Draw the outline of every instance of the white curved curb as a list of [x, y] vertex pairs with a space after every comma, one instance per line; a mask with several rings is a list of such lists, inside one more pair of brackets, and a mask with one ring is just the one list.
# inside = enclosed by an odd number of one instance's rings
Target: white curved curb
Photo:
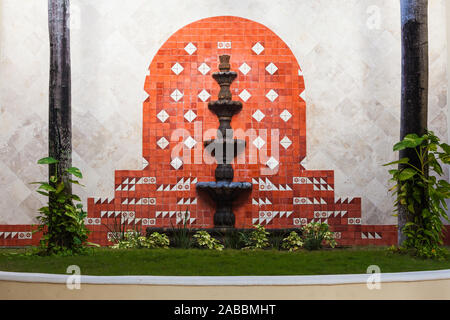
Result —
[[[351, 274], [347, 275], [324, 275], [302, 276], [81, 276], [81, 283], [86, 284], [109, 284], [132, 285], [174, 285], [197, 286], [269, 286], [315, 285], [325, 285], [348, 284], [366, 283], [373, 274]], [[405, 282], [435, 280], [446, 280], [450, 279], [450, 269], [444, 270], [411, 272], [391, 273], [380, 273], [380, 282]], [[65, 283], [71, 275], [55, 274], [4, 272], [0, 271], [0, 281], [32, 282], [43, 283]]]

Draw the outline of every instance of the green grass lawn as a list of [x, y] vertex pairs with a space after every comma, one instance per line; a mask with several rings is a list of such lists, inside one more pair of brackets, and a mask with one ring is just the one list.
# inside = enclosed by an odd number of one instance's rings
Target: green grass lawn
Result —
[[365, 273], [369, 265], [378, 265], [383, 273], [445, 269], [450, 269], [450, 257], [443, 261], [427, 260], [416, 258], [406, 255], [388, 253], [385, 248], [375, 247], [360, 247], [354, 248], [328, 250], [291, 252], [271, 250], [255, 251], [225, 250], [221, 252], [195, 249], [128, 249], [114, 250], [107, 248], [97, 248], [89, 255], [70, 257], [50, 257], [11, 255], [11, 253], [23, 253], [25, 249], [0, 249], [0, 271], [51, 273], [65, 274], [68, 265], [78, 265], [83, 275], [171, 275], [208, 276], [219, 275], [223, 276], [242, 275], [311, 275]]

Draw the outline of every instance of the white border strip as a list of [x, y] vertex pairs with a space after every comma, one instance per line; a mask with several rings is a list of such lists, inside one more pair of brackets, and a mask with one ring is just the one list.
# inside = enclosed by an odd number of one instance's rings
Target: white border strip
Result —
[[[353, 284], [366, 283], [373, 274], [349, 274], [347, 275], [324, 275], [302, 276], [85, 276], [81, 275], [81, 283], [88, 284], [107, 284], [130, 285], [171, 285], [194, 286], [267, 286], [320, 285]], [[450, 269], [444, 270], [411, 272], [391, 273], [380, 273], [380, 282], [408, 282], [415, 281], [446, 280], [450, 280]], [[65, 283], [71, 275], [57, 274], [33, 273], [26, 273], [6, 272], [0, 271], [0, 281], [32, 282], [43, 283]]]

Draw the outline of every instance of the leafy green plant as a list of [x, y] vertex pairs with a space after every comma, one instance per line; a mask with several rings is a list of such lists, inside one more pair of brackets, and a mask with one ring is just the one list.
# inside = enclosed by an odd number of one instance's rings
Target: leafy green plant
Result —
[[253, 226], [256, 229], [251, 232], [249, 237], [245, 238], [244, 239], [245, 243], [245, 247], [242, 249], [247, 249], [252, 250], [257, 249], [261, 249], [265, 248], [269, 246], [269, 242], [268, 238], [269, 232], [266, 231], [264, 226], [258, 224]]
[[109, 239], [108, 240], [116, 244], [120, 241], [124, 240], [125, 238], [125, 234], [128, 232], [133, 231], [138, 233], [141, 234], [141, 228], [139, 228], [136, 224], [134, 219], [133, 226], [132, 230], [130, 230], [129, 226], [128, 228], [126, 223], [123, 223], [123, 218], [120, 216], [116, 216], [112, 225], [103, 224], [107, 229], [110, 233]]
[[168, 248], [170, 244], [170, 241], [167, 235], [158, 233], [159, 232], [153, 232], [147, 239], [147, 244], [152, 248]]
[[221, 251], [224, 247], [219, 241], [211, 236], [208, 232], [204, 231], [198, 231], [194, 234], [193, 238], [195, 239], [195, 242], [199, 247], [208, 249]]
[[270, 234], [270, 236], [268, 238], [269, 242], [269, 246], [274, 249], [279, 250], [280, 250], [282, 246], [282, 242], [285, 236], [285, 234], [278, 234], [274, 233], [276, 234]]
[[324, 244], [331, 246], [333, 248], [337, 245], [336, 241], [334, 238], [334, 233], [329, 230], [329, 225], [325, 223], [311, 222], [306, 225], [302, 227], [302, 235], [304, 246], [308, 250], [316, 250], [322, 248]]
[[169, 248], [170, 241], [167, 235], [158, 233], [159, 232], [154, 232], [148, 237], [142, 236], [140, 232], [131, 229], [124, 233], [124, 238], [116, 243], [110, 248], [117, 249], [126, 249], [135, 248], [140, 249], [145, 248], [149, 249], [160, 248]]
[[142, 248], [143, 246], [143, 242], [145, 241], [145, 237], [141, 237], [143, 236], [138, 232], [130, 229], [123, 233], [123, 238], [118, 240], [117, 241], [111, 248], [116, 249], [123, 249], [138, 248]]
[[242, 230], [244, 231], [240, 231], [239, 234], [238, 243], [237, 241], [238, 248], [243, 249], [246, 245], [251, 243], [250, 237], [252, 232], [253, 231], [246, 230]]
[[[81, 200], [77, 195], [67, 192], [65, 185], [57, 171], [57, 166], [54, 166], [55, 170], [49, 179], [49, 182], [32, 182], [32, 184], [39, 184], [37, 191], [38, 193], [48, 197], [48, 205], [39, 209], [39, 214], [38, 219], [40, 222], [36, 231], [43, 231], [43, 235], [40, 241], [40, 247], [39, 254], [61, 254], [66, 255], [82, 253], [86, 252], [86, 245], [90, 244], [95, 245], [86, 241], [89, 232], [84, 223], [87, 214], [83, 209], [81, 202]], [[38, 164], [48, 165], [58, 163], [58, 160], [51, 157], [48, 157], [38, 160]], [[66, 169], [66, 173], [81, 179], [82, 175], [81, 171], [75, 167]], [[71, 183], [81, 185], [78, 180], [69, 179]]]
[[221, 235], [225, 248], [236, 249], [240, 249], [241, 247], [241, 232], [235, 230], [231, 230]]
[[191, 247], [192, 247], [192, 241], [190, 233], [190, 229], [188, 225], [189, 215], [188, 216], [188, 211], [187, 208], [183, 217], [183, 223], [181, 227], [180, 226], [176, 227], [173, 226], [172, 222], [171, 222], [173, 238], [173, 246], [179, 248], [187, 249]]
[[447, 205], [445, 200], [450, 198], [450, 185], [446, 180], [437, 178], [444, 174], [440, 163], [450, 164], [450, 145], [441, 142], [432, 131], [428, 132], [420, 137], [416, 134], [409, 134], [401, 141], [394, 145], [393, 152], [408, 149], [414, 149], [418, 160], [418, 164], [413, 164], [410, 158], [404, 158], [383, 165], [399, 165], [398, 169], [388, 170], [395, 184], [390, 190], [396, 198], [394, 203], [396, 207], [395, 211], [399, 210], [398, 206], [405, 208], [406, 222], [402, 230], [407, 239], [401, 245], [407, 249], [414, 249], [415, 255], [426, 258], [441, 258], [445, 251], [440, 246], [443, 242], [443, 223], [441, 219], [449, 220], [446, 213]]
[[291, 251], [296, 251], [303, 247], [304, 243], [302, 239], [299, 234], [295, 231], [292, 231], [288, 236], [283, 239], [282, 244], [282, 248]]

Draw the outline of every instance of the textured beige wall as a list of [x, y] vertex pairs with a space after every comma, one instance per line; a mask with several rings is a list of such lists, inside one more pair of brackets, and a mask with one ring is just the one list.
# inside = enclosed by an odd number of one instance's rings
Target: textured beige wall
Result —
[[21, 299], [25, 300], [46, 299], [94, 300], [99, 299], [117, 300], [128, 299], [139, 300], [143, 299], [172, 300], [227, 300], [231, 299], [242, 300], [252, 299], [257, 300], [298, 300], [302, 299], [315, 300], [347, 300], [351, 299], [370, 300], [450, 300], [450, 280], [438, 280], [382, 283], [380, 289], [369, 290], [366, 284], [314, 285], [270, 286], [206, 286], [154, 285], [117, 285], [81, 284], [80, 290], [68, 290], [65, 284], [37, 283], [31, 283], [8, 281], [0, 281], [0, 300], [14, 300]]
[[[141, 169], [142, 103], [146, 97], [143, 86], [148, 67], [157, 50], [172, 33], [187, 24], [206, 17], [221, 15], [241, 16], [266, 25], [281, 37], [290, 47], [303, 69], [306, 86], [307, 118], [307, 169], [333, 169], [336, 176], [336, 197], [362, 197], [363, 224], [393, 224], [396, 220], [391, 216], [392, 202], [387, 190], [388, 175], [381, 164], [396, 159], [390, 148], [399, 135], [400, 91], [400, 27], [399, 2], [390, 0], [325, 0], [309, 1], [287, 0], [197, 0], [193, 1], [157, 0], [72, 0], [72, 40], [73, 164], [81, 169], [85, 175], [86, 188], [76, 191], [85, 196], [113, 197], [114, 169]], [[45, 178], [47, 172], [34, 163], [47, 152], [48, 60], [47, 0], [0, 0], [0, 224], [24, 224], [33, 222], [38, 207], [44, 199], [37, 197], [28, 182]], [[444, 0], [430, 0], [429, 18], [430, 72], [429, 125], [440, 136], [447, 137], [447, 60]]]
[[[445, 3], [446, 9], [446, 36], [447, 44], [450, 43], [450, 3]], [[447, 77], [448, 84], [447, 85], [447, 128], [449, 128], [450, 126], [450, 109], [449, 105], [450, 97], [450, 77]], [[448, 45], [447, 47], [447, 74], [449, 73], [450, 69], [450, 48]], [[450, 141], [450, 131], [448, 130], [447, 129], [448, 141]]]

